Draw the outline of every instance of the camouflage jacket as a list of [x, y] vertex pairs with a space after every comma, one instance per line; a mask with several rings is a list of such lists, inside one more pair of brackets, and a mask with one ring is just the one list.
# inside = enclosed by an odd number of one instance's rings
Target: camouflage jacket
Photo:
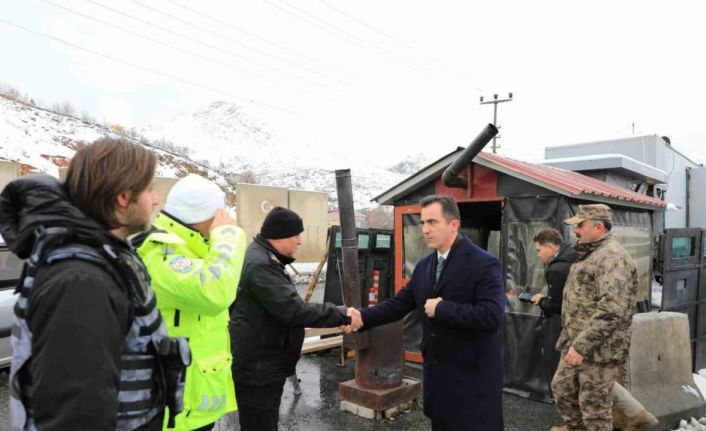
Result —
[[556, 348], [564, 353], [571, 346], [588, 361], [599, 363], [615, 362], [622, 363], [626, 359], [630, 343], [630, 330], [638, 287], [638, 279], [636, 267], [631, 257], [612, 235], [608, 234], [600, 240], [588, 243], [579, 244], [575, 247], [578, 257], [576, 262], [572, 266], [563, 292], [562, 329]]

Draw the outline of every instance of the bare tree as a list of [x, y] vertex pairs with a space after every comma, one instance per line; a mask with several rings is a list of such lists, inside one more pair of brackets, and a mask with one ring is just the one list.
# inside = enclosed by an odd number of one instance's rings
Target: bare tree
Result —
[[377, 206], [379, 207], [361, 210], [367, 223], [370, 228], [387, 229], [393, 229], [393, 212], [392, 207], [384, 206]]
[[71, 116], [75, 116], [76, 111], [71, 102], [69, 101], [65, 101], [61, 102], [53, 103], [50, 109], [56, 113], [63, 115]]
[[84, 123], [88, 123], [91, 124], [96, 122], [95, 118], [90, 115], [89, 112], [84, 110], [85, 111], [82, 111], [80, 118]]

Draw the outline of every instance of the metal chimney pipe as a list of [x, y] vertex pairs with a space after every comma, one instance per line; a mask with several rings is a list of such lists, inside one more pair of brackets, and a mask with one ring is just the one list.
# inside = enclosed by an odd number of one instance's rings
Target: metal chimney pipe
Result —
[[[344, 347], [357, 350], [355, 382], [362, 388], [375, 389], [383, 389], [396, 388], [402, 384], [404, 355], [402, 341], [402, 322], [398, 321], [358, 333], [344, 335], [343, 341]], [[342, 242], [344, 302], [347, 306], [360, 308], [362, 300], [358, 272], [358, 244], [353, 201], [351, 177], [350, 170], [335, 170]]]
[[498, 133], [498, 129], [492, 124], [488, 124], [481, 132], [465, 149], [449, 167], [442, 173], [442, 182], [446, 187], [459, 188], [468, 188], [468, 180], [464, 177], [459, 177], [459, 175], [471, 161], [487, 144]]
[[[342, 240], [341, 245], [343, 264], [342, 284], [344, 293], [344, 302], [347, 307], [360, 308], [362, 304], [358, 268], [358, 241], [357, 236], [350, 169], [335, 170], [339, 214]], [[369, 343], [367, 333], [345, 334], [343, 340], [344, 347], [357, 350], [367, 348]]]

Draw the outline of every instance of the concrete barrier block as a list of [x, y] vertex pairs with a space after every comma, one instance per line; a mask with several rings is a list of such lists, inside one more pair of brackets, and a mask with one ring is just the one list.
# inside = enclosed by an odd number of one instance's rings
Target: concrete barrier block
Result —
[[11, 181], [20, 177], [20, 164], [15, 162], [4, 161], [0, 161], [0, 191]]
[[160, 211], [164, 206], [169, 192], [175, 183], [179, 180], [178, 178], [162, 177], [154, 177], [154, 184], [155, 190], [158, 196], [158, 205], [156, 211]]
[[629, 389], [633, 396], [644, 405], [646, 409], [656, 416], [661, 421], [655, 430], [670, 430], [677, 428], [681, 419], [704, 416], [706, 403], [693, 379], [691, 361], [691, 348], [688, 317], [683, 313], [665, 312], [638, 313], [633, 319], [632, 332], [629, 361], [627, 366]]

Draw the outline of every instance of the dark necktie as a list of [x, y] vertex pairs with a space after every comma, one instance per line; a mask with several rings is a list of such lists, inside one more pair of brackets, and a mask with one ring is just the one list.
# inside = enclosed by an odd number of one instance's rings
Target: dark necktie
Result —
[[436, 281], [437, 283], [439, 279], [444, 267], [446, 263], [446, 259], [444, 257], [440, 256], [439, 255], [436, 270]]

